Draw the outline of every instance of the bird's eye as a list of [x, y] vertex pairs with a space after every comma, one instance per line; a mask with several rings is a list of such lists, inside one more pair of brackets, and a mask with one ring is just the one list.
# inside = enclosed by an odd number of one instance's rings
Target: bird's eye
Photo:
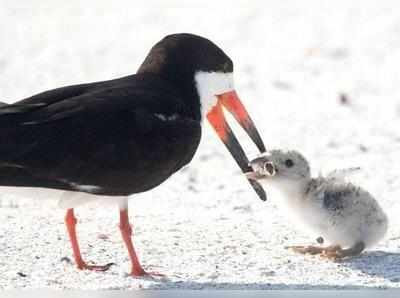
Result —
[[295, 164], [294, 163], [291, 159], [287, 159], [285, 162], [286, 167], [290, 168], [291, 167]]
[[232, 72], [232, 67], [231, 63], [227, 62], [225, 62], [221, 67], [223, 72], [228, 73], [228, 72]]

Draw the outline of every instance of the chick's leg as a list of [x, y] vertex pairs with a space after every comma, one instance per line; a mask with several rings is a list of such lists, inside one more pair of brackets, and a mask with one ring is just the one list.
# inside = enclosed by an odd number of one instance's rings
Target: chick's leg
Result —
[[324, 251], [321, 255], [322, 257], [334, 260], [339, 260], [348, 257], [356, 256], [360, 254], [365, 248], [365, 244], [362, 242], [358, 242], [353, 246], [347, 249], [342, 249], [339, 245], [337, 249], [333, 249]]
[[319, 254], [321, 257], [332, 260], [339, 260], [348, 257], [356, 256], [360, 254], [365, 248], [365, 244], [362, 242], [358, 242], [353, 246], [349, 248], [345, 249], [338, 245], [333, 245], [324, 247], [320, 246], [289, 246], [285, 248], [290, 249], [298, 253], [305, 254], [315, 255]]
[[314, 255], [321, 254], [323, 253], [325, 248], [320, 246], [315, 246], [312, 245], [308, 246], [288, 246], [284, 248], [289, 249], [301, 254], [309, 254]]

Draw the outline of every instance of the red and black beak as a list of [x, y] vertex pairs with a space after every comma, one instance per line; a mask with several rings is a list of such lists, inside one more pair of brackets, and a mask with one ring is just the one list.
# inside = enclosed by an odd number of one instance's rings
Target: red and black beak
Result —
[[[254, 124], [242, 103], [241, 102], [236, 92], [234, 90], [218, 95], [217, 94], [218, 102], [207, 115], [207, 118], [211, 124], [234, 158], [244, 174], [252, 170], [249, 165], [249, 161], [246, 156], [241, 146], [225, 119], [223, 112], [223, 107], [227, 109], [235, 118], [253, 141], [261, 153], [266, 151], [264, 144]], [[267, 200], [265, 191], [259, 183], [255, 180], [248, 179], [248, 180], [262, 201]]]

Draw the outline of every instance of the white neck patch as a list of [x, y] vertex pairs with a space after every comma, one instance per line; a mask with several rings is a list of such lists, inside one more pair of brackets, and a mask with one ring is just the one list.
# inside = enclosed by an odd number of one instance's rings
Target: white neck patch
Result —
[[216, 96], [230, 91], [234, 90], [233, 73], [211, 72], [197, 71], [194, 77], [197, 90], [200, 98], [201, 112], [202, 121], [209, 111], [216, 105], [218, 100]]

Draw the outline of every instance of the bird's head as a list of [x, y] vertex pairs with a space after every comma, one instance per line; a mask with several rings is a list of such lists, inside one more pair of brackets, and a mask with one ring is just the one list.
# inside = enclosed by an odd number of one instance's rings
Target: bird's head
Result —
[[[185, 102], [193, 112], [193, 118], [200, 121], [207, 119], [233, 156], [243, 172], [249, 171], [248, 159], [225, 119], [223, 109], [229, 111], [241, 125], [258, 148], [260, 152], [265, 152], [265, 146], [254, 124], [234, 88], [233, 71], [233, 62], [220, 48], [208, 39], [191, 34], [174, 34], [166, 37], [154, 46], [139, 69], [138, 73], [153, 73], [170, 82], [180, 90]], [[262, 200], [266, 198], [263, 189], [254, 181], [250, 182]]]
[[288, 192], [293, 191], [297, 191], [299, 187], [302, 188], [307, 184], [311, 176], [309, 163], [298, 151], [271, 150], [263, 154], [251, 161], [249, 165], [253, 169], [245, 175], [250, 179], [256, 180], [268, 185], [274, 186], [280, 190]]

